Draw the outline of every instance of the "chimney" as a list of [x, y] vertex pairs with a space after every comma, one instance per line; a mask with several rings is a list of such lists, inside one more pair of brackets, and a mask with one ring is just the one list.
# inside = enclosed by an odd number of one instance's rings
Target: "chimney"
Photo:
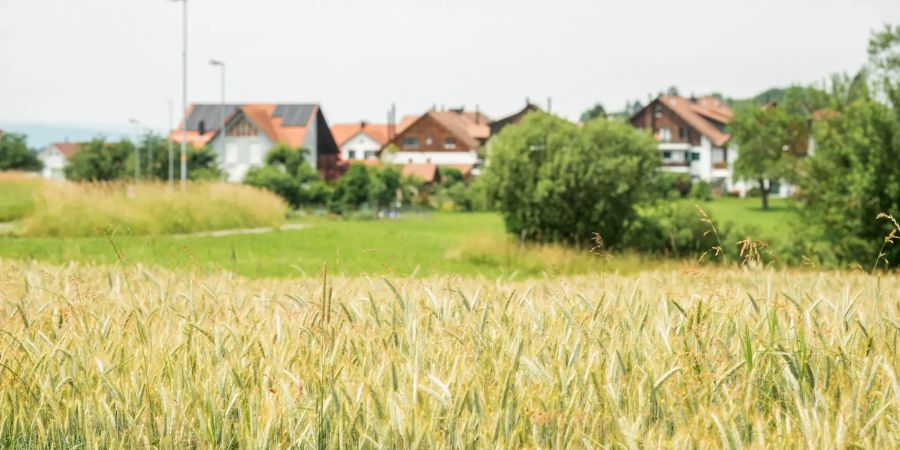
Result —
[[480, 106], [477, 104], [476, 103], [475, 110], [475, 122], [476, 124], [480, 124]]
[[697, 97], [692, 93], [690, 97], [690, 102], [696, 104], [698, 101]]
[[360, 128], [363, 129], [365, 128], [366, 124], [365, 120], [361, 120], [360, 123]]
[[396, 107], [394, 103], [392, 103], [390, 108], [388, 112], [388, 133], [389, 141], [393, 141], [396, 133], [395, 122]]
[[547, 100], [547, 112], [548, 114], [552, 112], [552, 97], [548, 97]]

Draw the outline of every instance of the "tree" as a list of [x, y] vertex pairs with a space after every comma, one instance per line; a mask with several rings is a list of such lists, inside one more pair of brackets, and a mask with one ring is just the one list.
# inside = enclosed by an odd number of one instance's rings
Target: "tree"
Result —
[[385, 209], [390, 207], [396, 201], [398, 189], [401, 189], [402, 176], [399, 170], [393, 167], [385, 167], [383, 168], [370, 170], [371, 179], [370, 186], [370, 197], [375, 206], [380, 209]]
[[64, 170], [67, 179], [75, 181], [110, 181], [122, 178], [132, 173], [128, 162], [132, 160], [134, 152], [134, 144], [127, 140], [109, 143], [102, 138], [95, 138], [89, 142], [81, 145], [79, 151], [71, 157]]
[[729, 127], [732, 137], [738, 146], [739, 156], [734, 164], [734, 177], [757, 181], [762, 199], [762, 209], [767, 210], [772, 182], [791, 176], [796, 160], [795, 156], [801, 147], [805, 149], [804, 134], [805, 120], [800, 116], [790, 114], [782, 107], [763, 107], [751, 105], [738, 111]]
[[16, 170], [27, 171], [37, 171], [41, 170], [43, 166], [42, 162], [38, 159], [36, 153], [27, 148], [25, 135], [10, 133], [0, 133], [0, 171]]
[[347, 209], [356, 209], [369, 202], [370, 190], [370, 177], [369, 172], [366, 166], [362, 164], [351, 164], [348, 170], [338, 181], [335, 188], [333, 200], [334, 205], [342, 210]]
[[594, 119], [602, 117], [604, 118], [606, 117], [606, 113], [605, 109], [602, 104], [598, 102], [592, 107], [582, 113], [580, 117], [580, 122], [587, 122]]
[[800, 163], [798, 172], [803, 204], [802, 212], [811, 229], [822, 242], [823, 253], [833, 254], [837, 260], [871, 266], [876, 259], [874, 253], [883, 246], [883, 256], [877, 256], [880, 263], [896, 266], [900, 258], [900, 246], [885, 239], [894, 227], [889, 221], [876, 219], [882, 212], [900, 219], [900, 106], [900, 56], [900, 27], [886, 27], [883, 31], [873, 34], [869, 44], [870, 60], [875, 69], [873, 73], [879, 77], [872, 85], [881, 91], [870, 92], [865, 70], [852, 78], [834, 78], [831, 93], [833, 107], [817, 115], [813, 128], [816, 145], [816, 155]]
[[635, 205], [648, 195], [647, 188], [660, 165], [655, 142], [649, 135], [636, 132], [630, 125], [605, 120], [591, 121], [580, 128], [565, 120], [543, 113], [531, 113], [518, 124], [505, 127], [493, 141], [492, 157], [484, 176], [488, 193], [503, 215], [506, 229], [524, 239], [588, 246], [593, 233], [600, 233], [607, 245], [618, 246], [630, 221], [636, 217]]
[[304, 159], [309, 150], [279, 143], [272, 147], [266, 155], [265, 166], [250, 169], [244, 179], [244, 183], [257, 187], [269, 190], [284, 198], [292, 207], [297, 208], [305, 205], [322, 204], [327, 201], [328, 190], [321, 181], [318, 172]]

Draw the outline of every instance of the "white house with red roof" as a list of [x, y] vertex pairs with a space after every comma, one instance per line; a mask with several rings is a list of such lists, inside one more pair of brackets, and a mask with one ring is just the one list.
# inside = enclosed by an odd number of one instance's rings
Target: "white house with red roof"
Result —
[[[337, 165], [339, 149], [319, 105], [312, 104], [196, 104], [190, 107], [184, 126], [188, 143], [195, 147], [210, 146], [219, 156], [219, 163], [229, 182], [241, 182], [250, 168], [263, 166], [268, 151], [273, 145], [281, 143], [310, 150], [306, 157], [310, 165], [316, 168], [326, 180], [336, 178], [339, 174]], [[182, 131], [180, 127], [170, 134], [170, 138], [177, 143], [181, 143]], [[223, 117], [225, 121], [225, 131], [221, 130]]]
[[389, 142], [389, 128], [387, 124], [373, 124], [362, 121], [354, 123], [332, 125], [331, 130], [335, 140], [340, 149], [340, 160], [345, 161], [378, 160], [378, 151]]
[[64, 169], [68, 163], [69, 159], [80, 150], [80, 144], [64, 142], [65, 143], [51, 143], [37, 153], [37, 157], [43, 164], [43, 168], [41, 171], [41, 177], [49, 179], [56, 179], [60, 180], [65, 179]]
[[637, 128], [651, 131], [658, 142], [664, 170], [689, 175], [692, 180], [704, 180], [727, 191], [744, 194], [747, 187], [743, 181], [733, 179], [733, 165], [738, 156], [737, 147], [730, 142], [731, 138], [727, 131], [727, 125], [733, 120], [733, 112], [723, 101], [714, 97], [687, 98], [676, 96], [660, 96], [630, 118], [631, 124]]

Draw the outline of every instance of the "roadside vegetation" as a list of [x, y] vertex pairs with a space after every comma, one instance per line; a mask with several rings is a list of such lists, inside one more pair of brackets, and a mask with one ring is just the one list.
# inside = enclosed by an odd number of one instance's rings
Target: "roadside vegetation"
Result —
[[303, 279], [251, 281], [230, 275], [115, 266], [48, 266], [0, 261], [0, 276], [3, 280], [0, 392], [0, 446], [54, 448], [247, 448], [602, 448], [608, 446], [627, 448], [898, 448], [900, 407], [895, 299], [900, 297], [900, 279], [849, 273], [819, 274], [769, 271], [751, 263], [743, 270], [651, 271], [629, 276], [558, 277], [514, 283], [456, 278], [333, 278], [323, 275]]

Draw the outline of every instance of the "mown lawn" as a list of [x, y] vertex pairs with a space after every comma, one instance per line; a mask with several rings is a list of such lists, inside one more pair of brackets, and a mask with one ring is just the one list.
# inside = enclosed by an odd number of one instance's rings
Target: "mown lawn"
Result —
[[[522, 246], [505, 233], [501, 217], [495, 213], [434, 213], [406, 217], [401, 220], [382, 220], [374, 221], [309, 218], [298, 219], [308, 228], [253, 235], [237, 235], [221, 237], [130, 236], [122, 234], [111, 237], [65, 238], [0, 238], [0, 257], [61, 263], [80, 261], [109, 264], [121, 259], [127, 262], [190, 269], [226, 269], [249, 277], [278, 277], [316, 274], [326, 263], [331, 273], [350, 275], [480, 275], [490, 277], [529, 277], [617, 270], [626, 273], [680, 264], [622, 253], [611, 258], [601, 258], [584, 250], [565, 249], [555, 246]], [[733, 222], [756, 225], [764, 239], [783, 233], [794, 215], [785, 200], [775, 200], [771, 211], [760, 211], [758, 199], [719, 199], [699, 204], [719, 222]], [[697, 201], [683, 200], [679, 204], [692, 209]]]
[[756, 228], [763, 239], [771, 239], [787, 235], [796, 223], [798, 219], [794, 206], [793, 200], [780, 198], [770, 199], [768, 210], [762, 210], [760, 198], [721, 198], [706, 202], [688, 199], [679, 200], [678, 204], [685, 208], [695, 208], [695, 205], [704, 209], [718, 226], [730, 223], [735, 225], [750, 226]]
[[331, 273], [351, 275], [426, 275], [439, 274], [499, 276], [530, 276], [585, 273], [605, 269], [638, 270], [646, 267], [648, 263], [635, 256], [623, 255], [610, 260], [602, 259], [583, 250], [573, 250], [552, 246], [522, 246], [506, 236], [500, 215], [492, 213], [435, 213], [396, 220], [364, 221], [328, 219], [301, 219], [309, 228], [252, 235], [237, 235], [221, 237], [127, 236], [80, 238], [0, 238], [0, 257], [65, 263], [71, 261], [110, 263], [118, 261], [117, 252], [125, 261], [179, 268], [226, 269], [251, 277], [313, 275], [326, 263]]

